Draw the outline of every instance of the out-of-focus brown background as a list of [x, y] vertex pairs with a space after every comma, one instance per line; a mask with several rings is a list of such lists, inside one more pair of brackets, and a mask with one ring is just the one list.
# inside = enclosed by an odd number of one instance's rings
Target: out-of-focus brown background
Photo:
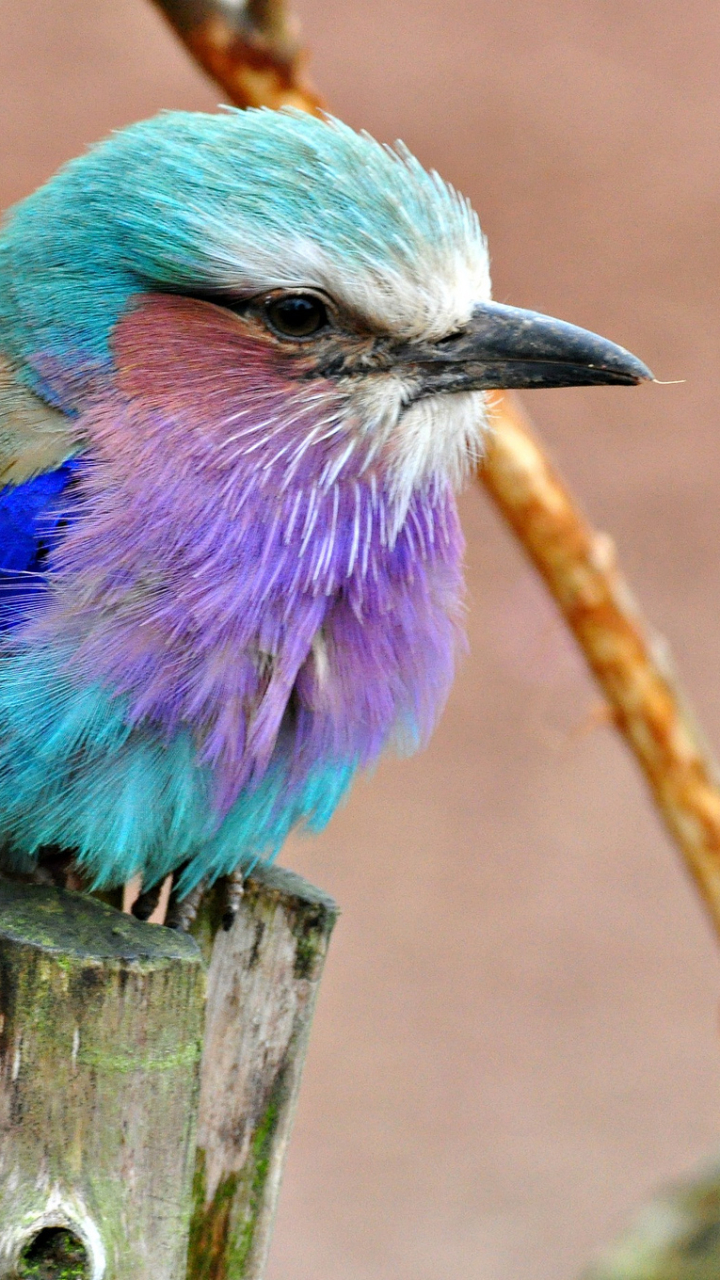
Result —
[[[360, 785], [323, 838], [295, 843], [283, 859], [335, 894], [344, 908], [324, 982], [277, 1226], [269, 1280], [570, 1280], [649, 1189], [720, 1143], [720, 975], [710, 934], [625, 749], [597, 715], [598, 699], [547, 601], [483, 494], [473, 488], [462, 501], [468, 547], [470, 652], [431, 748], [413, 761], [387, 763]], [[338, 114], [388, 141], [397, 136], [473, 198], [490, 239], [497, 299], [549, 311], [607, 334], [642, 355], [661, 378], [686, 378], [680, 386], [536, 393], [525, 398], [552, 451], [598, 525], [612, 532], [647, 612], [667, 635], [710, 736], [720, 742], [720, 592], [719, 233], [720, 19], [709, 0], [659, 0], [648, 6], [613, 0], [334, 0], [298, 0], [317, 76]], [[193, 68], [147, 0], [5, 0], [0, 9], [0, 205], [25, 195], [65, 160], [110, 129], [166, 107], [212, 109], [222, 96]]]

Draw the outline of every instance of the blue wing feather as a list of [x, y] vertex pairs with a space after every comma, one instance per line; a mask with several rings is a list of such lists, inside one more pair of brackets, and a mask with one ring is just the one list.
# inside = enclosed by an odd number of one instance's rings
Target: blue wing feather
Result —
[[21, 484], [0, 489], [0, 630], [7, 630], [27, 617], [28, 604], [36, 602], [47, 586], [45, 570], [48, 554], [56, 537], [71, 520], [76, 501], [73, 497], [72, 485], [81, 464], [79, 459], [71, 459], [52, 471], [41, 474]]

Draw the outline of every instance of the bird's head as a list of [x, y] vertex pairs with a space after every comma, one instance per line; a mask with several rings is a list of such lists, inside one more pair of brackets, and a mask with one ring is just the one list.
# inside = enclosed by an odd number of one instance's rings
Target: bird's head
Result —
[[276, 439], [281, 416], [296, 442], [284, 452], [287, 460], [303, 449], [308, 432], [327, 442], [336, 432], [330, 471], [379, 463], [399, 495], [438, 476], [457, 482], [480, 449], [484, 391], [493, 388], [637, 383], [651, 376], [638, 359], [603, 339], [553, 319], [491, 302], [487, 248], [476, 215], [464, 199], [400, 147], [391, 150], [335, 121], [262, 110], [211, 115], [168, 113], [120, 132], [71, 164], [12, 214], [0, 241], [0, 344], [43, 393], [67, 410], [79, 409], [107, 376], [130, 370], [125, 387], [158, 398], [185, 394], [187, 404], [214, 406], [222, 429], [221, 403], [252, 398], [261, 409], [252, 432]]

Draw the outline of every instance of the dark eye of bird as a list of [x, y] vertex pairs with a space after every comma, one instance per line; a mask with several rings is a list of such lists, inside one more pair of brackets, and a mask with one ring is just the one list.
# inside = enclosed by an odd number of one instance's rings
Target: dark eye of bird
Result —
[[272, 299], [264, 307], [265, 317], [269, 325], [278, 335], [299, 340], [312, 337], [329, 324], [327, 310], [321, 299], [311, 294], [298, 294]]

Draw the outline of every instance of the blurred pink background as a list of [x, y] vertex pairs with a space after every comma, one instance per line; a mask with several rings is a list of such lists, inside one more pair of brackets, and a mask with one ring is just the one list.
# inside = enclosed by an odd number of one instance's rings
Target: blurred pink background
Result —
[[[718, 963], [710, 933], [626, 750], [597, 713], [600, 702], [553, 611], [483, 493], [473, 488], [462, 500], [468, 547], [470, 652], [430, 750], [409, 762], [390, 761], [360, 785], [323, 838], [293, 843], [282, 860], [335, 894], [344, 908], [324, 980], [267, 1280], [571, 1280], [653, 1186], [719, 1145]], [[720, 20], [708, 0], [629, 5], [617, 0], [465, 0], [298, 0], [317, 78], [339, 115], [389, 141], [397, 136], [473, 198], [491, 243], [497, 299], [554, 313], [621, 341], [678, 386], [537, 393], [524, 398], [559, 464], [599, 526], [611, 532], [646, 611], [668, 638], [710, 736], [720, 742], [720, 451], [718, 439]], [[146, 0], [5, 0], [0, 11], [1, 206], [23, 196], [68, 158], [105, 132], [164, 107], [212, 109], [222, 97], [192, 65]]]

